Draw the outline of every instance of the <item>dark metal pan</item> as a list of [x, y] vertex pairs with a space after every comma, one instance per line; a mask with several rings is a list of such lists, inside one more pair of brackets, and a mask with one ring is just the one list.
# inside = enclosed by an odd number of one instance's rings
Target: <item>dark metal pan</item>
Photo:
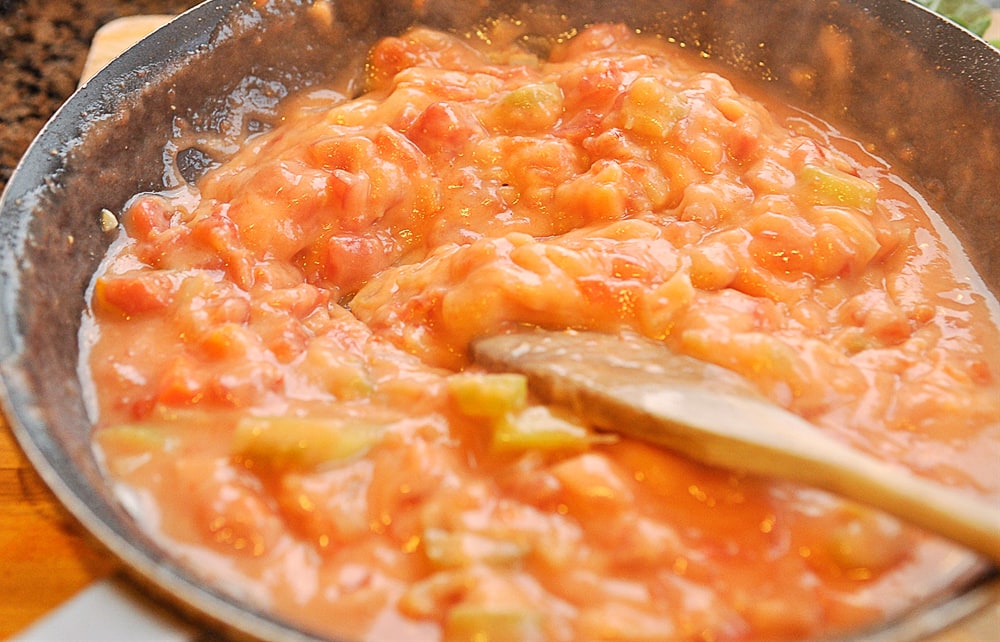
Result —
[[[295, 89], [341, 74], [377, 36], [397, 33], [416, 20], [437, 27], [463, 30], [494, 14], [523, 12], [519, 0], [433, 0], [411, 4], [389, 0], [344, 0], [334, 3], [333, 24], [315, 20], [306, 0], [287, 0], [266, 4], [244, 0], [217, 0], [196, 7], [132, 48], [84, 86], [56, 114], [29, 149], [4, 192], [0, 217], [0, 374], [4, 412], [31, 461], [69, 510], [144, 583], [171, 601], [233, 633], [271, 639], [306, 639], [311, 636], [203, 584], [144, 536], [110, 491], [89, 446], [88, 392], [78, 376], [80, 322], [87, 286], [111, 238], [101, 227], [101, 209], [116, 211], [136, 192], [165, 188], [162, 152], [177, 126], [213, 131], [225, 126], [226, 99], [263, 100], [255, 127], [267, 127], [269, 101]], [[627, 3], [596, 0], [554, 0], [545, 5], [566, 18], [559, 28], [599, 21], [620, 21], [679, 40], [744, 74], [756, 75], [792, 101], [855, 127], [909, 173], [949, 221], [990, 290], [1000, 292], [1000, 53], [970, 34], [907, 0], [633, 0]], [[862, 633], [864, 639], [917, 639], [994, 600], [996, 573], [972, 569], [963, 585], [879, 631]], [[815, 44], [821, 31], [833, 27], [843, 37], [849, 74], [829, 73], [834, 63]], [[186, 165], [196, 173], [197, 157]]]

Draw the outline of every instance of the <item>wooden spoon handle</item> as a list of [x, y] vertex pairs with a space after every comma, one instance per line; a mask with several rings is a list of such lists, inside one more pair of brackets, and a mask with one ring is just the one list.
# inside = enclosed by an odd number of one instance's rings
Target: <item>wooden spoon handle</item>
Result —
[[533, 392], [547, 402], [568, 407], [597, 427], [653, 442], [710, 465], [805, 483], [882, 510], [929, 531], [943, 535], [1000, 563], [1000, 509], [984, 501], [920, 477], [902, 467], [888, 464], [834, 440], [808, 422], [753, 393], [744, 380], [728, 370], [670, 352], [665, 346], [636, 338], [630, 341], [614, 335], [541, 332], [490, 337], [473, 344], [473, 357], [487, 369], [525, 373]]

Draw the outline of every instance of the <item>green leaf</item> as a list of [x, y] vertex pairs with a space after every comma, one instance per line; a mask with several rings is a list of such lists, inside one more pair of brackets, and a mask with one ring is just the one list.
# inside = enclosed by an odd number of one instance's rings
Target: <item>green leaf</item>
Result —
[[916, 0], [921, 4], [964, 27], [981, 37], [991, 25], [991, 9], [977, 0]]

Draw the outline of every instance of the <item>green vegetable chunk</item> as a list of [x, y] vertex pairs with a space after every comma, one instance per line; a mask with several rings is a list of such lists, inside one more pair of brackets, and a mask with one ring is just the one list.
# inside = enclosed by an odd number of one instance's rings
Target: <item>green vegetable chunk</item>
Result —
[[309, 469], [342, 462], [362, 453], [379, 441], [382, 426], [358, 420], [324, 418], [320, 419], [287, 417], [245, 417], [238, 422], [233, 436], [232, 451], [235, 456], [252, 464], [268, 469], [286, 470], [291, 469]]
[[156, 451], [164, 451], [168, 449], [168, 438], [163, 426], [151, 425], [122, 424], [103, 428], [97, 431], [95, 435], [96, 442], [104, 449], [112, 449], [119, 452], [139, 454]]
[[664, 139], [676, 123], [687, 114], [688, 108], [683, 96], [656, 79], [649, 77], [640, 77], [633, 82], [625, 93], [622, 106], [623, 125], [625, 129], [645, 137], [660, 140]]
[[877, 195], [877, 187], [865, 180], [833, 168], [806, 164], [798, 176], [799, 185], [803, 188], [805, 197], [811, 204], [832, 206], [853, 207], [868, 212], [873, 211]]
[[472, 417], [500, 418], [508, 413], [519, 411], [525, 407], [527, 400], [527, 380], [522, 374], [459, 374], [451, 376], [448, 380], [448, 391], [462, 413]]
[[549, 129], [557, 123], [563, 112], [563, 93], [556, 83], [535, 83], [520, 87], [504, 95], [489, 115], [490, 124], [496, 128], [509, 133], [531, 133]]
[[609, 443], [617, 439], [612, 435], [604, 435], [592, 432], [584, 426], [556, 415], [546, 405], [527, 408], [520, 412], [505, 415], [495, 426], [491, 448], [499, 452], [525, 451], [529, 450], [550, 451], [568, 450], [573, 451], [585, 450], [595, 443]]
[[538, 611], [525, 607], [495, 605], [460, 604], [449, 610], [445, 623], [445, 641], [450, 642], [532, 642], [543, 639], [542, 616]]

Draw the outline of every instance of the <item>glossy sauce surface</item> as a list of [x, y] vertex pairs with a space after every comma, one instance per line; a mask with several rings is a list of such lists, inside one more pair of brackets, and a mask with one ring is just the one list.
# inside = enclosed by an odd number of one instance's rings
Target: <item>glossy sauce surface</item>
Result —
[[753, 99], [676, 47], [615, 25], [598, 25], [555, 44], [547, 61], [517, 46], [489, 45], [423, 29], [377, 43], [369, 57], [368, 91], [357, 100], [323, 89], [287, 102], [280, 127], [254, 137], [192, 187], [136, 197], [122, 216], [123, 230], [94, 283], [83, 342], [97, 397], [95, 444], [125, 502], [157, 540], [225, 590], [314, 632], [361, 639], [729, 640], [816, 637], [874, 624], [925, 598], [968, 569], [970, 556], [877, 513], [804, 487], [708, 469], [642, 443], [611, 439], [523, 397], [516, 380], [483, 376], [468, 364], [469, 341], [525, 324], [637, 332], [750, 377], [764, 394], [846, 442], [950, 485], [1000, 501], [1000, 385], [997, 380], [1000, 339], [988, 298], [941, 231], [939, 218], [892, 168], [828, 124], [785, 106]]

